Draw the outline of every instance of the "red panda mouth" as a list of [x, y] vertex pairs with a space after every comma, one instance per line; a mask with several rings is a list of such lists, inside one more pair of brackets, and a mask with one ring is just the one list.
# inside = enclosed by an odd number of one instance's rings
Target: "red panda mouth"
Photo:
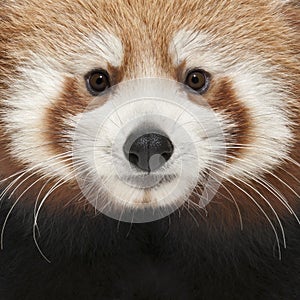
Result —
[[173, 174], [158, 174], [156, 175], [152, 174], [148, 174], [146, 175], [134, 175], [126, 177], [120, 177], [120, 180], [137, 189], [143, 189], [141, 190], [150, 189], [154, 188], [152, 189], [158, 188], [162, 185], [166, 183], [169, 183], [175, 180], [179, 177], [179, 175]]

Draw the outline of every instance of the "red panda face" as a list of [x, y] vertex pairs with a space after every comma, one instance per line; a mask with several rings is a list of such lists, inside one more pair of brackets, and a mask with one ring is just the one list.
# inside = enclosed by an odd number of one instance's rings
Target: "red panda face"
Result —
[[[6, 1], [1, 9], [0, 60], [1, 130], [1, 175], [6, 190], [16, 195], [19, 202], [27, 194], [41, 205], [58, 209], [70, 204], [82, 210], [88, 200], [101, 211], [123, 220], [141, 222], [163, 217], [182, 205], [190, 205], [207, 209], [222, 216], [222, 221], [235, 225], [240, 219], [232, 218], [243, 211], [245, 218], [273, 220], [280, 221], [278, 216], [293, 212], [299, 185], [299, 156], [296, 149], [299, 144], [299, 52], [290, 9], [278, 1], [271, 2], [265, 1], [238, 3], [234, 1], [157, 1], [153, 3], [134, 1], [32, 1]], [[148, 208], [152, 217], [144, 215]]]

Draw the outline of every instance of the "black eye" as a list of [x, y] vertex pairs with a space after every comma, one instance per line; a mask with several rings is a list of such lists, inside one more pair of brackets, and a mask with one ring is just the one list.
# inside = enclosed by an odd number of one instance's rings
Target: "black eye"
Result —
[[210, 74], [205, 71], [201, 69], [194, 69], [196, 70], [191, 70], [187, 75], [186, 77], [185, 84], [198, 93], [201, 94], [205, 93], [208, 90], [210, 82]]
[[89, 91], [92, 95], [98, 95], [100, 94], [110, 87], [110, 81], [108, 73], [104, 70], [96, 70], [94, 71], [93, 71], [86, 76], [86, 79], [87, 87]]

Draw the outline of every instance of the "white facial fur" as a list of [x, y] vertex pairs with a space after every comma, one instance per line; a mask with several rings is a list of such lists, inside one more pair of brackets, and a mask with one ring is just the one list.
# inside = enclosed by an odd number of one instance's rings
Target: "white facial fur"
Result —
[[24, 164], [28, 165], [28, 169], [38, 170], [43, 174], [48, 174], [51, 176], [66, 176], [68, 173], [61, 159], [56, 158], [52, 155], [48, 145], [50, 141], [46, 140], [45, 135], [46, 128], [45, 123], [45, 117], [48, 109], [59, 95], [63, 88], [64, 74], [53, 68], [41, 58], [36, 55], [34, 57], [34, 63], [31, 67], [27, 66], [22, 66], [18, 68], [19, 80], [15, 81], [10, 87], [9, 93], [10, 97], [3, 102], [10, 108], [5, 113], [6, 131], [11, 138], [12, 142], [10, 149], [12, 155]]
[[81, 51], [74, 53], [74, 59], [76, 63], [72, 67], [74, 72], [77, 74], [84, 74], [90, 71], [94, 68], [102, 67], [102, 68], [107, 70], [108, 64], [112, 66], [117, 67], [121, 66], [123, 59], [123, 52], [124, 52], [121, 40], [113, 34], [106, 32], [102, 32], [100, 33], [92, 35], [84, 39], [81, 46]]
[[13, 141], [11, 149], [12, 154], [20, 161], [28, 166], [28, 169], [38, 170], [42, 174], [53, 176], [64, 177], [68, 176], [70, 170], [61, 162], [62, 158], [54, 157], [49, 147], [49, 143], [44, 134], [46, 130], [45, 117], [47, 111], [51, 106], [55, 105], [55, 101], [63, 91], [64, 78], [76, 75], [83, 76], [94, 68], [101, 68], [106, 69], [109, 65], [119, 67], [123, 59], [123, 50], [121, 41], [115, 36], [107, 32], [103, 32], [84, 39], [78, 49], [69, 49], [68, 53], [70, 55], [67, 65], [65, 60], [59, 60], [47, 55], [42, 56], [30, 51], [28, 60], [17, 69], [19, 76], [17, 81], [13, 80], [8, 91], [9, 98], [3, 101], [10, 109], [5, 112], [5, 120], [8, 125], [6, 129]]
[[212, 74], [215, 78], [222, 77], [229, 77], [233, 82], [235, 91], [240, 101], [250, 112], [251, 124], [252, 128], [251, 137], [253, 141], [244, 154], [242, 159], [236, 160], [227, 167], [225, 178], [229, 175], [238, 177], [247, 178], [253, 174], [260, 175], [275, 168], [283, 159], [287, 158], [289, 150], [289, 146], [293, 138], [291, 130], [291, 122], [288, 117], [287, 99], [287, 95], [278, 89], [282, 83], [269, 76], [272, 72], [276, 73], [275, 67], [270, 66], [262, 57], [258, 57], [249, 52], [244, 57], [234, 52], [234, 47], [229, 46], [229, 41], [225, 38], [214, 39], [208, 34], [204, 32], [197, 32], [189, 30], [181, 30], [174, 35], [173, 41], [170, 46], [170, 52], [173, 58], [174, 64], [179, 65], [182, 61], [186, 62], [187, 69], [196, 67], [200, 67]]
[[[208, 106], [199, 99], [199, 105], [188, 100], [187, 94], [183, 86], [171, 80], [155, 78], [148, 78], [129, 81], [116, 86], [110, 93], [111, 97], [108, 102], [96, 109], [90, 110], [75, 118], [73, 123], [75, 128], [74, 149], [75, 160], [84, 161], [86, 170], [89, 166], [97, 172], [87, 181], [94, 181], [95, 186], [99, 185], [95, 192], [106, 192], [118, 202], [124, 206], [140, 205], [147, 192], [151, 200], [151, 205], [164, 206], [181, 201], [191, 193], [198, 181], [205, 178], [204, 171], [210, 166], [211, 162], [218, 158], [224, 146], [222, 130], [219, 125], [223, 123], [222, 116], [213, 112]], [[130, 135], [138, 129], [141, 135], [157, 131], [162, 132], [169, 137], [174, 146], [174, 152], [170, 160], [160, 169], [148, 174], [131, 166], [124, 155], [123, 146]], [[174, 180], [161, 184], [157, 183], [166, 176], [173, 176]], [[140, 179], [129, 179], [134, 176]]]
[[[171, 81], [167, 85], [165, 80], [151, 80], [147, 89], [142, 81], [116, 86], [114, 94], [105, 105], [65, 122], [74, 126], [74, 132], [69, 132], [71, 140], [75, 132], [82, 134], [80, 125], [90, 126], [88, 130], [93, 139], [75, 139], [76, 151], [76, 158], [84, 161], [105, 184], [105, 189], [116, 202], [124, 198], [127, 205], [134, 206], [145, 194], [145, 190], [133, 187], [118, 178], [118, 172], [134, 172], [130, 175], [140, 175], [129, 167], [121, 146], [134, 128], [142, 126], [143, 122], [153, 123], [167, 134], [176, 146], [174, 156], [161, 171], [163, 175], [177, 175], [178, 179], [147, 190], [152, 200], [162, 207], [186, 196], [197, 182], [203, 178], [203, 173], [215, 158], [220, 159], [219, 155], [225, 148], [222, 132], [226, 132], [226, 127], [235, 126], [224, 112], [213, 113], [209, 107], [192, 103], [180, 86]], [[180, 30], [174, 37], [170, 50], [175, 66], [185, 60], [188, 68], [200, 67], [211, 73], [214, 78], [225, 76], [231, 78], [240, 100], [250, 111], [253, 122], [253, 142], [244, 154], [242, 160], [236, 160], [228, 166], [224, 176], [239, 176], [247, 178], [250, 173], [262, 174], [266, 169], [271, 170], [283, 159], [287, 157], [292, 136], [289, 119], [285, 113], [284, 94], [276, 89], [277, 82], [269, 77], [270, 66], [259, 57], [252, 55], [235, 60], [234, 53], [231, 58], [221, 55], [227, 46], [213, 39], [207, 33]], [[44, 58], [36, 54], [32, 55], [31, 60], [19, 69], [21, 79], [11, 86], [11, 96], [5, 101], [12, 109], [7, 111], [5, 118], [7, 129], [13, 141], [12, 154], [30, 167], [36, 167], [44, 174], [62, 177], [68, 175], [70, 171], [60, 159], [53, 159], [43, 132], [45, 128], [44, 118], [48, 108], [55, 104], [55, 100], [62, 91], [65, 76], [83, 76], [90, 70], [101, 67], [105, 69], [108, 63], [114, 66], [120, 66], [123, 58], [122, 44], [118, 38], [106, 33], [101, 36], [97, 34], [82, 43], [79, 48], [85, 55], [76, 55], [76, 51], [71, 52], [70, 65], [62, 64], [53, 58]], [[162, 120], [172, 120], [189, 134], [186, 140], [167, 123]], [[196, 157], [191, 157], [187, 142], [192, 142]], [[82, 150], [91, 148], [91, 152]], [[180, 154], [180, 161], [176, 161]]]

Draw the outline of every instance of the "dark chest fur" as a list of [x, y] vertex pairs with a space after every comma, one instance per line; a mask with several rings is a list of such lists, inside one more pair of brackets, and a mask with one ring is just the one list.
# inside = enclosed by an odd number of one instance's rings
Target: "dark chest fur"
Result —
[[[256, 228], [247, 223], [244, 230], [228, 233], [215, 226], [211, 226], [209, 222], [195, 222], [188, 213], [183, 212], [153, 223], [132, 225], [118, 222], [100, 215], [96, 217], [72, 216], [66, 213], [54, 216], [47, 215], [44, 211], [39, 218], [40, 235], [38, 242], [44, 254], [50, 259], [51, 263], [46, 262], [38, 251], [32, 236], [32, 215], [20, 207], [16, 207], [10, 218], [5, 230], [4, 239], [4, 250], [0, 252], [0, 300], [71, 299], [153, 299], [206, 299], [300, 299], [300, 227], [292, 219], [285, 222], [285, 230], [287, 237], [287, 249], [282, 251], [282, 261], [278, 259], [273, 230], [266, 227]], [[3, 222], [9, 208], [3, 202], [0, 218]]]

